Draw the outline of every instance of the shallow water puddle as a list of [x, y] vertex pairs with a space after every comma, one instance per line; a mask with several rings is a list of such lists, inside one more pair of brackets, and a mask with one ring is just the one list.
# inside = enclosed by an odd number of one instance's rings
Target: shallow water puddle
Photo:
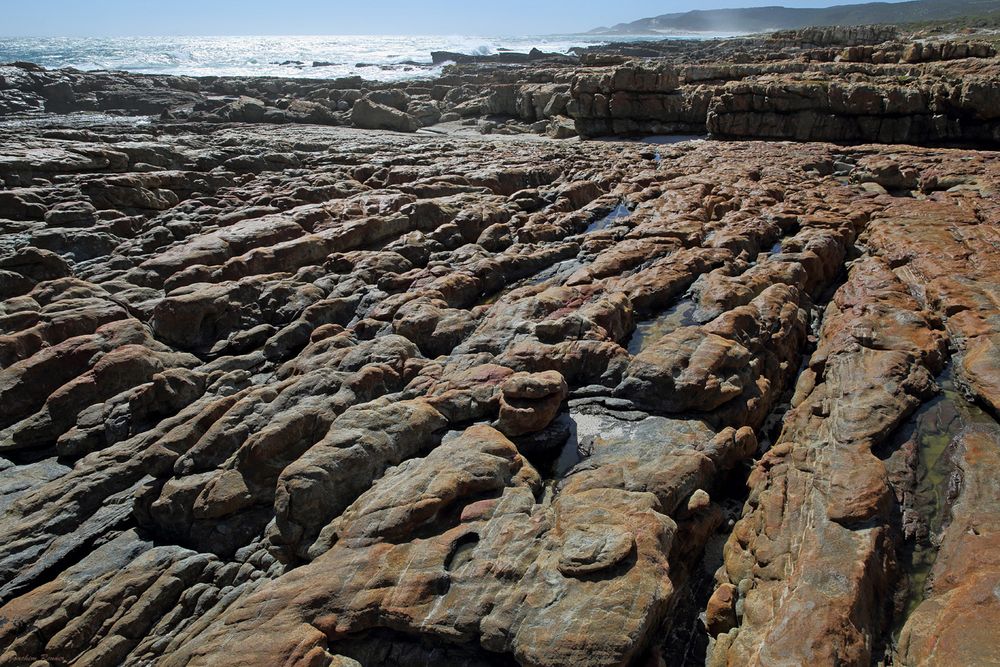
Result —
[[577, 465], [609, 442], [628, 441], [630, 430], [634, 427], [633, 423], [616, 418], [610, 415], [582, 412], [575, 408], [571, 408], [566, 412], [561, 413], [554, 421], [554, 425], [563, 427], [569, 435], [556, 452], [551, 453], [551, 463], [547, 464], [548, 476], [555, 480], [561, 480]]
[[650, 135], [643, 138], [641, 142], [647, 144], [664, 145], [668, 145], [692, 141], [699, 141], [707, 139], [707, 135], [681, 134], [675, 135]]
[[638, 323], [635, 330], [626, 347], [630, 354], [635, 355], [660, 338], [682, 327], [698, 324], [694, 318], [695, 304], [692, 298], [685, 298], [657, 317]]
[[619, 203], [608, 215], [593, 222], [585, 229], [584, 233], [586, 234], [605, 229], [615, 225], [619, 221], [627, 218], [631, 215], [631, 211], [626, 207], [624, 203]]
[[564, 428], [568, 435], [566, 439], [558, 448], [543, 456], [539, 461], [535, 462], [544, 478], [542, 495], [541, 500], [542, 504], [550, 504], [555, 497], [560, 483], [574, 467], [591, 453], [581, 448], [579, 440], [577, 418], [580, 417], [571, 410], [562, 413], [555, 419], [552, 426]]
[[41, 128], [51, 127], [58, 128], [75, 128], [92, 129], [96, 126], [114, 126], [126, 128], [136, 128], [152, 124], [155, 117], [147, 115], [131, 116], [114, 115], [100, 112], [76, 112], [67, 114], [44, 113], [10, 117], [0, 121], [0, 129]]
[[583, 460], [585, 453], [581, 450], [578, 435], [578, 429], [576, 420], [570, 412], [562, 417], [563, 423], [565, 423], [569, 430], [569, 437], [560, 450], [559, 454], [552, 466], [552, 474], [554, 478], [559, 479], [563, 477], [578, 463]]
[[533, 275], [515, 282], [505, 288], [495, 292], [478, 302], [475, 306], [492, 305], [516, 289], [531, 286], [537, 286], [547, 281], [559, 278], [559, 282], [577, 270], [582, 264], [576, 259], [568, 259], [552, 265]]
[[965, 398], [954, 383], [951, 365], [937, 380], [942, 390], [940, 395], [922, 407], [912, 420], [912, 430], [907, 439], [915, 442], [919, 459], [917, 483], [912, 503], [907, 503], [907, 508], [926, 522], [926, 535], [919, 535], [912, 545], [912, 554], [908, 562], [904, 556], [901, 564], [909, 579], [906, 603], [903, 620], [909, 616], [924, 599], [927, 581], [937, 555], [939, 538], [948, 521], [949, 506], [957, 489], [952, 445], [961, 435], [969, 430], [987, 428], [994, 430], [999, 426], [990, 415]]

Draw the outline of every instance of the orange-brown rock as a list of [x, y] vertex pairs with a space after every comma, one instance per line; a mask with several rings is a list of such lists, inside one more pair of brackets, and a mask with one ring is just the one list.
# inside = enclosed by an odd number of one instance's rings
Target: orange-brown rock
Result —
[[[997, 160], [984, 150], [755, 142], [563, 142], [464, 132], [401, 134], [312, 125], [347, 118], [338, 102], [363, 96], [422, 122], [449, 108], [471, 117], [490, 107], [538, 120], [573, 112], [573, 83], [615, 122], [682, 111], [705, 115], [718, 87], [735, 94], [739, 79], [843, 71], [815, 54], [815, 61], [586, 67], [543, 66], [525, 83], [522, 70], [455, 70], [451, 83], [349, 92], [290, 82], [287, 110], [255, 80], [202, 82], [214, 100], [161, 122], [104, 126], [70, 117], [0, 129], [0, 533], [0, 664], [204, 665], [511, 664], [585, 667], [709, 660], [711, 664], [867, 664], [886, 655], [893, 625], [905, 628], [896, 661], [976, 661], [994, 646], [975, 622], [992, 614], [990, 543], [993, 417], [997, 396]], [[926, 510], [920, 427], [936, 414], [946, 428], [963, 428], [933, 474], [956, 482], [949, 517]], [[37, 79], [124, 87], [129, 75], [39, 72]], [[991, 71], [991, 57], [924, 61], [919, 71]], [[927, 591], [909, 571], [911, 551], [939, 545]], [[961, 391], [982, 406], [973, 428], [945, 418]], [[887, 49], [850, 53], [860, 77], [875, 77]], [[27, 85], [23, 67], [12, 67], [0, 103]], [[164, 93], [193, 83], [150, 78], [149, 95]], [[280, 111], [296, 125], [255, 125]], [[688, 53], [718, 54], [719, 45], [687, 45]], [[617, 86], [640, 96], [598, 98]], [[849, 104], [868, 104], [859, 80]]]
[[1000, 572], [996, 546], [1000, 535], [1000, 501], [991, 472], [998, 463], [1000, 430], [968, 431], [962, 435], [955, 454], [961, 481], [957, 499], [952, 506], [949, 524], [941, 537], [941, 546], [931, 574], [931, 591], [908, 618], [900, 637], [899, 655], [904, 664], [987, 664], [993, 659], [997, 641], [991, 629], [1000, 612], [1000, 601], [997, 596], [997, 577]]

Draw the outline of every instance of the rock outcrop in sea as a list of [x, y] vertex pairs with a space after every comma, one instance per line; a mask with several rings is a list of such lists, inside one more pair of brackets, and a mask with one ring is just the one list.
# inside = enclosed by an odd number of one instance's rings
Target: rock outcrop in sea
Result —
[[[0, 67], [0, 533], [0, 665], [454, 665], [489, 666], [990, 664], [1000, 648], [1000, 493], [1000, 306], [1000, 194], [998, 58], [979, 42], [873, 43], [869, 29], [782, 34], [770, 39], [630, 45], [583, 53], [577, 63], [546, 60], [456, 64], [441, 79], [389, 87], [358, 80], [201, 79], [45, 70], [23, 63]], [[707, 132], [719, 139], [664, 142], [560, 140], [554, 137]], [[631, 48], [664, 49], [654, 58], [627, 55]]]

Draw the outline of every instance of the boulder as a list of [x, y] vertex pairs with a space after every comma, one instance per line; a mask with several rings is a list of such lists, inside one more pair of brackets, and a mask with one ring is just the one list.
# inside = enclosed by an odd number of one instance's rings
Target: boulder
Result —
[[413, 116], [393, 108], [373, 101], [367, 98], [363, 98], [355, 103], [351, 111], [351, 119], [355, 126], [367, 129], [381, 129], [402, 132], [414, 132], [421, 127], [421, 123]]

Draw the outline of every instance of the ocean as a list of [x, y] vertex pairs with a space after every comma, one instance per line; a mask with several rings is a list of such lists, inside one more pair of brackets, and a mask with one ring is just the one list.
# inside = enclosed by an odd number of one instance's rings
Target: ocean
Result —
[[431, 66], [431, 51], [447, 51], [468, 54], [490, 55], [505, 50], [526, 52], [533, 48], [548, 52], [566, 53], [571, 47], [596, 45], [622, 41], [659, 40], [670, 38], [666, 35], [648, 36], [555, 35], [532, 37], [418, 36], [311, 36], [76, 38], [0, 38], [0, 62], [28, 61], [50, 68], [72, 67], [82, 70], [120, 70], [128, 72], [201, 76], [269, 76], [315, 78], [333, 78], [356, 75], [372, 80], [393, 81], [432, 76], [441, 69]]

